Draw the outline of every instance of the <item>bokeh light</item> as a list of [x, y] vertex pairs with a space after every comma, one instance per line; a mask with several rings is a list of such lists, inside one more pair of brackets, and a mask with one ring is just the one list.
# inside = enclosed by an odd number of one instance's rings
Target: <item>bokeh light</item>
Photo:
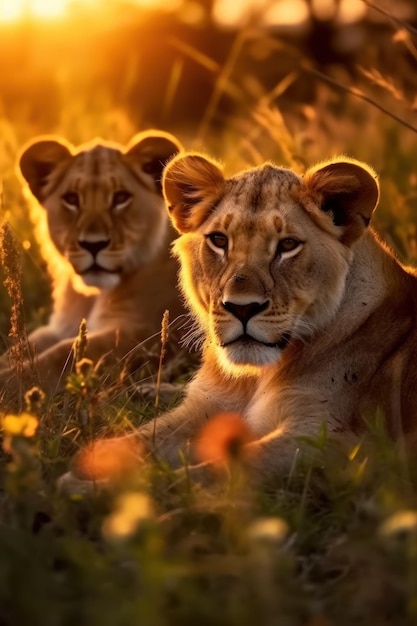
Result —
[[[309, 11], [306, 0], [241, 0], [237, 2], [233, 0], [215, 0], [213, 12], [213, 18], [219, 24], [225, 27], [234, 27], [248, 22], [252, 16], [256, 16], [260, 22], [267, 25], [296, 26], [307, 21], [309, 16]], [[120, 0], [0, 0], [0, 22], [14, 22], [24, 18], [52, 20], [64, 19], [70, 12], [74, 13], [78, 9], [93, 9], [102, 10], [120, 4]], [[335, 0], [312, 0], [312, 10], [318, 19], [326, 19], [335, 17], [338, 10], [338, 20], [344, 22], [353, 22], [361, 19], [366, 11], [366, 5], [360, 0], [341, 0], [338, 8]], [[126, 0], [126, 3], [143, 10], [161, 9], [171, 11], [177, 10], [183, 5], [185, 9], [184, 14], [192, 14], [199, 8], [198, 4], [188, 0]]]
[[54, 18], [62, 16], [67, 10], [70, 0], [0, 0], [0, 19], [3, 21], [14, 21], [28, 15], [33, 17], [44, 18]]

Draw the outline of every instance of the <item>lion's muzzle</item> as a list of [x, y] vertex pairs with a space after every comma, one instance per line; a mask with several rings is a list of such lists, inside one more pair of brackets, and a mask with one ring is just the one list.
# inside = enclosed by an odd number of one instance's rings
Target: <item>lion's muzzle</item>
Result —
[[251, 318], [267, 309], [269, 305], [269, 301], [267, 300], [262, 303], [254, 302], [245, 303], [241, 304], [235, 302], [227, 301], [222, 303], [223, 307], [235, 317], [243, 324], [244, 328], [246, 328], [247, 323]]

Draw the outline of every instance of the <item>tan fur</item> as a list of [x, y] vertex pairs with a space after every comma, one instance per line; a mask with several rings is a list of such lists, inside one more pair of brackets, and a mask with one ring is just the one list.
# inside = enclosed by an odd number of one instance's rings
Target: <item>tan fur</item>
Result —
[[[164, 177], [166, 197], [174, 224], [181, 234], [174, 247], [181, 264], [181, 286], [204, 339], [203, 361], [181, 405], [138, 430], [138, 436], [148, 449], [178, 467], [181, 463], [180, 449], [195, 463], [192, 444], [207, 420], [225, 411], [239, 412], [256, 436], [247, 459], [254, 476], [263, 479], [290, 470], [299, 454], [299, 437], [317, 437], [324, 423], [330, 436], [348, 447], [355, 445], [366, 429], [364, 420], [382, 412], [388, 434], [397, 440], [416, 431], [417, 403], [417, 277], [400, 263], [367, 226], [380, 194], [374, 170], [360, 162], [342, 157], [310, 169], [304, 177], [269, 164], [243, 172], [219, 185], [220, 169], [214, 162], [180, 154], [167, 166]], [[188, 470], [200, 477], [204, 467], [193, 465]], [[210, 199], [201, 217], [207, 190]], [[302, 452], [314, 451], [313, 447], [302, 446]], [[247, 336], [242, 340], [245, 325]]]
[[[139, 343], [159, 332], [164, 311], [169, 308], [171, 322], [181, 313], [182, 309], [176, 290], [177, 263], [170, 257], [169, 244], [173, 236], [166, 213], [160, 182], [163, 165], [182, 148], [176, 138], [161, 131], [150, 131], [136, 135], [127, 147], [97, 140], [76, 148], [64, 140], [52, 136], [37, 138], [22, 150], [19, 163], [21, 174], [32, 192], [32, 219], [35, 212], [37, 233], [53, 282], [54, 298], [53, 311], [48, 324], [34, 331], [29, 337], [40, 384], [51, 391], [63, 380], [71, 365], [71, 349], [83, 316], [87, 320], [88, 340], [87, 356], [95, 360], [110, 353], [119, 357], [125, 356]], [[0, 371], [0, 378], [10, 388], [11, 373], [7, 368]], [[2, 357], [3, 363], [7, 362], [7, 355]]]

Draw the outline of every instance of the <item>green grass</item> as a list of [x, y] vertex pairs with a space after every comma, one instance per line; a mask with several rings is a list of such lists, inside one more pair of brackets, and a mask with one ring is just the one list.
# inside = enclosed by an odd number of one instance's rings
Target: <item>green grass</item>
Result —
[[[118, 367], [83, 378], [74, 373], [65, 392], [37, 403], [32, 397], [26, 409], [40, 420], [35, 436], [4, 435], [0, 468], [0, 625], [9, 626], [37, 625], [140, 626], [250, 626], [411, 625], [417, 623], [417, 467], [415, 459], [404, 459], [385, 436], [377, 421], [371, 429], [372, 450], [360, 449], [348, 462], [330, 452], [323, 441], [299, 443], [322, 448], [316, 465], [296, 468], [290, 477], [282, 477], [262, 490], [251, 487], [241, 468], [228, 480], [204, 487], [180, 480], [164, 465], [144, 467], [106, 491], [76, 497], [60, 493], [55, 480], [67, 469], [72, 456], [94, 438], [128, 432], [156, 414], [154, 402], [142, 400], [136, 384], [158, 374], [145, 367], [133, 376], [122, 377], [123, 363]], [[416, 261], [415, 199], [417, 192], [415, 135], [387, 115], [356, 98], [321, 86], [312, 110], [298, 103], [282, 115], [279, 97], [269, 109], [260, 95], [257, 106], [245, 99], [226, 120], [204, 118], [204, 148], [224, 161], [228, 174], [268, 158], [302, 171], [306, 165], [341, 152], [368, 161], [380, 173], [382, 196], [374, 224], [404, 260]], [[102, 85], [92, 101], [85, 69], [77, 81], [70, 73], [62, 79], [58, 110], [45, 109], [41, 124], [30, 123], [23, 113], [0, 116], [0, 152], [4, 213], [14, 232], [21, 256], [25, 329], [30, 330], [46, 319], [50, 308], [49, 282], [14, 166], [18, 146], [38, 133], [54, 131], [77, 143], [98, 135], [125, 143], [137, 129], [110, 88]], [[179, 133], [187, 148], [193, 148], [201, 130], [197, 122], [185, 129], [185, 120], [170, 120], [170, 130]], [[7, 336], [11, 303], [5, 289], [0, 291], [0, 331]], [[189, 375], [193, 365], [186, 360], [178, 363], [169, 377], [182, 383]], [[378, 99], [406, 116], [408, 102], [395, 103], [388, 93], [378, 92]], [[226, 62], [232, 87], [239, 79]], [[11, 419], [11, 426], [17, 428], [23, 418]], [[3, 405], [2, 412], [14, 415], [10, 407]], [[76, 90], [85, 81], [85, 93]]]
[[343, 463], [326, 463], [326, 448], [316, 466], [300, 468], [291, 477], [277, 481], [262, 493], [250, 487], [244, 475], [234, 475], [233, 480], [215, 484], [210, 488], [180, 482], [164, 467], [143, 468], [108, 491], [70, 497], [58, 493], [53, 481], [60, 463], [42, 429], [33, 439], [16, 436], [7, 444], [8, 456], [2, 471], [3, 494], [1, 515], [0, 612], [2, 624], [65, 624], [74, 622], [97, 624], [245, 624], [412, 624], [416, 621], [417, 529], [415, 482], [408, 467], [381, 434], [375, 433], [376, 450], [365, 464], [364, 457]]

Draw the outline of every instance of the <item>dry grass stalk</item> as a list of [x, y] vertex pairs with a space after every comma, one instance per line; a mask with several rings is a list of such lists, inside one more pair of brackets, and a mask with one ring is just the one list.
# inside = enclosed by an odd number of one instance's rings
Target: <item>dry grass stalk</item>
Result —
[[417, 127], [411, 124], [388, 109], [366, 94], [360, 89], [354, 86], [350, 86], [346, 85], [316, 69], [309, 61], [305, 60], [300, 63], [302, 69], [307, 73], [317, 77], [324, 82], [330, 85], [338, 90], [343, 91], [351, 95], [364, 101], [380, 111], [409, 130], [410, 130], [417, 134]]
[[384, 90], [392, 96], [395, 100], [400, 101], [404, 101], [405, 99], [404, 93], [402, 91], [399, 87], [395, 85], [394, 80], [390, 77], [383, 75], [380, 71], [375, 68], [368, 69], [361, 66], [357, 67], [361, 73], [372, 83]]
[[162, 371], [162, 365], [165, 355], [169, 337], [169, 311], [165, 310], [162, 318], [161, 329], [161, 348], [158, 367], [156, 387], [155, 408], [158, 408], [159, 404], [160, 396], [160, 391]]
[[[14, 234], [8, 222], [4, 222], [0, 229], [0, 260], [5, 274], [4, 283], [7, 293], [12, 302], [11, 308], [9, 336], [11, 340], [11, 345], [8, 352], [9, 356], [10, 366], [15, 370], [17, 375], [21, 377], [23, 373], [23, 363], [29, 356], [27, 342], [23, 307], [24, 303], [22, 291], [22, 271], [20, 250]], [[1, 205], [3, 208], [3, 201], [1, 195]]]
[[88, 342], [87, 323], [85, 318], [83, 318], [80, 323], [78, 335], [74, 343], [74, 351], [75, 363], [80, 362], [84, 357]]
[[417, 35], [417, 29], [415, 28], [409, 23], [393, 15], [393, 13], [369, 0], [362, 0], [368, 7], [378, 12], [388, 18], [392, 22], [396, 25], [399, 26], [407, 31], [412, 34]]

